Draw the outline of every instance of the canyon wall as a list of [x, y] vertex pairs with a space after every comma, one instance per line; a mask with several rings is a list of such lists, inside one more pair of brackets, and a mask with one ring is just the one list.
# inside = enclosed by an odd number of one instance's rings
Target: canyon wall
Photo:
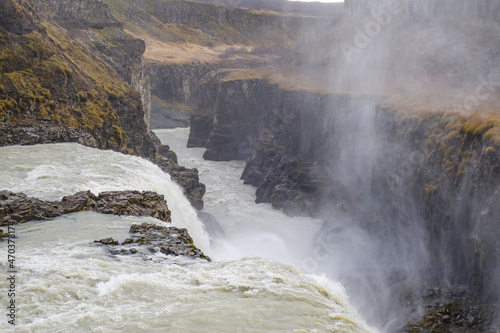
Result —
[[229, 27], [233, 28], [233, 31], [228, 31], [231, 42], [235, 43], [239, 41], [244, 42], [250, 40], [262, 44], [280, 42], [291, 37], [295, 37], [308, 26], [322, 24], [326, 26], [332, 23], [330, 18], [322, 19], [315, 17], [289, 15], [217, 5], [207, 3], [183, 1], [176, 1], [156, 1], [151, 3], [149, 10], [154, 9], [154, 16], [164, 23], [182, 24], [192, 27], [197, 27], [212, 34], [223, 33], [221, 30], [225, 30]]
[[[389, 104], [381, 97], [369, 95], [349, 95], [285, 89], [264, 79], [230, 79], [223, 70], [212, 74], [201, 87], [198, 114], [192, 118], [189, 146], [206, 146], [205, 158], [215, 160], [248, 159], [242, 177], [245, 183], [256, 186], [256, 202], [267, 202], [289, 214], [315, 216], [325, 220], [317, 242], [327, 248], [336, 249], [340, 243], [351, 246], [349, 239], [358, 232], [367, 238], [363, 246], [373, 246], [368, 255], [373, 261], [359, 267], [374, 288], [390, 290], [394, 299], [383, 314], [388, 318], [407, 306], [406, 302], [398, 303], [423, 286], [441, 285], [465, 286], [474, 300], [489, 301], [498, 299], [500, 275], [500, 232], [498, 226], [500, 219], [500, 156], [499, 123], [496, 116], [465, 115], [449, 111], [414, 110], [402, 104]], [[339, 220], [348, 221], [340, 228]], [[374, 296], [371, 302], [382, 302]], [[351, 282], [360, 277], [351, 276]]]

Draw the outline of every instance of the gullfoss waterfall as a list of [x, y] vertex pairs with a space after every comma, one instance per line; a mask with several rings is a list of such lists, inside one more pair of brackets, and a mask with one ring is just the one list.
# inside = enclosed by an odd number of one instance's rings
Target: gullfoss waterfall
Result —
[[[152, 190], [164, 195], [172, 212], [173, 226], [187, 228], [197, 246], [212, 258], [213, 262], [168, 256], [158, 253], [149, 255], [113, 256], [102, 246], [95, 246], [92, 241], [110, 236], [121, 241], [126, 238], [131, 223], [163, 223], [152, 218], [112, 216], [89, 212], [69, 214], [50, 221], [24, 223], [16, 226], [16, 254], [18, 267], [16, 296], [17, 316], [15, 328], [4, 319], [0, 324], [1, 332], [90, 332], [368, 332], [372, 331], [356, 313], [341, 285], [325, 277], [303, 274], [299, 269], [313, 234], [320, 228], [319, 221], [290, 219], [266, 205], [255, 205], [252, 200], [253, 189], [242, 184], [230, 174], [241, 172], [242, 163], [238, 162], [223, 164], [218, 168], [198, 159], [201, 179], [208, 185], [205, 210], [218, 218], [225, 235], [211, 240], [197, 216], [178, 186], [154, 164], [136, 157], [88, 148], [75, 144], [55, 144], [23, 147], [17, 146], [0, 148], [1, 188], [48, 200], [55, 200], [82, 190], [90, 190], [94, 193], [110, 190]], [[187, 139], [187, 132], [174, 130], [167, 134], [171, 141]], [[0, 263], [3, 275], [7, 270], [7, 256], [1, 256]], [[0, 287], [5, 292], [8, 288], [8, 280], [1, 278]], [[182, 162], [185, 151], [177, 151]], [[1, 245], [4, 254], [7, 246], [4, 241]]]

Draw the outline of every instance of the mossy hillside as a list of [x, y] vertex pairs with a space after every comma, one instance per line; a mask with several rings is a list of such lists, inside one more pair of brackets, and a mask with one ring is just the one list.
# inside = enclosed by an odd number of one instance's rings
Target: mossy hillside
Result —
[[[121, 129], [120, 118], [115, 105], [124, 106], [122, 100], [130, 101], [132, 107], [127, 107], [127, 116], [141, 113], [140, 96], [118, 77], [116, 73], [99, 58], [97, 53], [68, 36], [66, 31], [47, 21], [42, 21], [43, 28], [21, 35], [11, 33], [0, 29], [0, 119], [14, 127], [24, 125], [49, 117], [52, 122], [62, 126], [80, 128], [92, 133], [97, 139], [99, 147], [125, 151], [127, 144], [127, 137]], [[102, 36], [101, 40], [111, 51], [115, 48], [126, 48], [137, 41], [125, 33], [117, 34], [117, 28], [93, 29]], [[137, 57], [142, 50], [139, 46]]]

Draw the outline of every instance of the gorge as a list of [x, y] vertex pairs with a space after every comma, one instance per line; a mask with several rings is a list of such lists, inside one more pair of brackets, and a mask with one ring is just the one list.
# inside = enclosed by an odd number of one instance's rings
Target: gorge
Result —
[[[352, 304], [371, 327], [356, 319], [353, 328], [329, 318], [317, 326], [305, 324], [299, 328], [322, 331], [441, 332], [497, 332], [500, 325], [497, 308], [499, 293], [500, 152], [498, 27], [500, 7], [495, 1], [346, 1], [344, 18], [337, 12], [319, 17], [284, 12], [277, 13], [188, 1], [123, 1], [39, 2], [9, 1], [1, 18], [2, 46], [0, 93], [0, 145], [70, 142], [142, 156], [156, 163], [184, 188], [192, 205], [201, 210], [205, 191], [194, 165], [184, 168], [180, 150], [163, 146], [151, 129], [190, 125], [188, 147], [204, 147], [203, 158], [215, 161], [245, 161], [241, 181], [255, 187], [256, 203], [269, 204], [290, 216], [313, 217], [322, 223], [306, 250], [290, 251], [301, 242], [287, 244], [287, 252], [302, 260], [291, 262], [305, 274], [292, 277], [278, 270], [290, 281], [323, 274], [344, 286]], [[251, 259], [217, 261], [213, 266], [194, 270], [244, 272], [266, 281], [265, 266], [275, 273], [275, 263]], [[260, 327], [254, 322], [245, 331], [293, 331], [294, 327]], [[200, 331], [194, 323], [169, 328], [173, 331]], [[247, 298], [252, 292], [251, 287], [229, 285]], [[198, 247], [212, 257], [206, 237]], [[202, 225], [192, 210], [185, 218]], [[223, 231], [233, 228], [218, 215]], [[35, 8], [44, 19], [33, 16], [28, 8]], [[90, 14], [77, 7], [84, 2]], [[13, 181], [0, 189], [12, 190]], [[332, 299], [332, 288], [325, 293]], [[243, 268], [248, 260], [251, 270]], [[351, 315], [351, 305], [344, 306]]]

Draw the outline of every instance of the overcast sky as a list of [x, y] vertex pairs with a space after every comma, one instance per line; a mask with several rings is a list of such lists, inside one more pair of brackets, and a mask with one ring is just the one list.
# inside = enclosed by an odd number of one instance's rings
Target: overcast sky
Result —
[[344, 0], [288, 0], [291, 1], [295, 1], [312, 2], [344, 2]]

